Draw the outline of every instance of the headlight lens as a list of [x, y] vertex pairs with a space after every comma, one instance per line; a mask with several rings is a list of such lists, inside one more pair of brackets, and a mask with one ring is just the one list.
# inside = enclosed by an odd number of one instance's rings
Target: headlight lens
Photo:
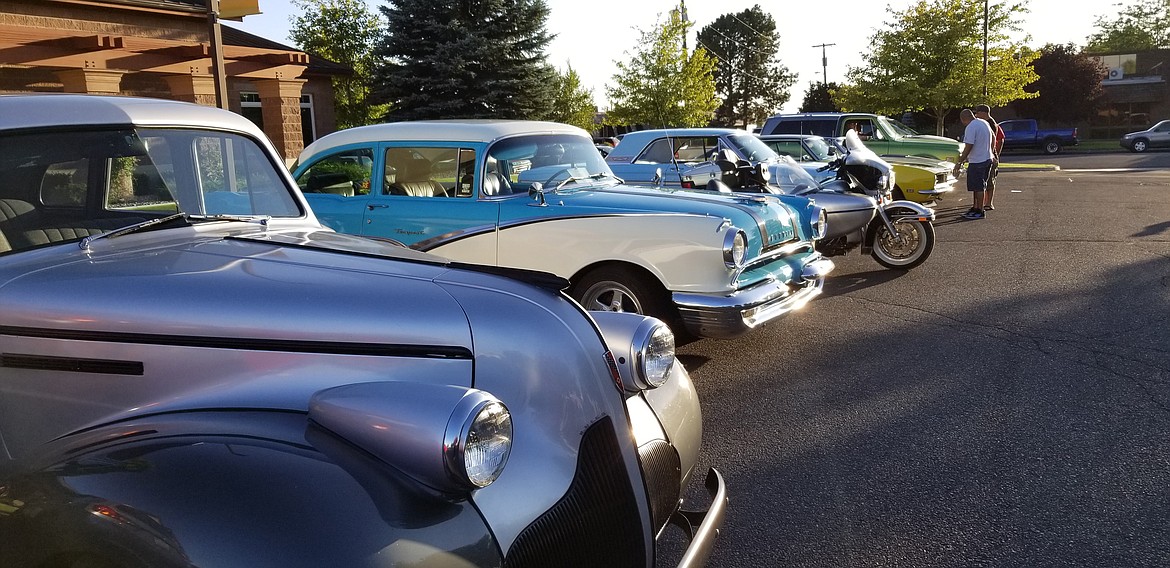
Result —
[[493, 482], [501, 474], [508, 459], [512, 442], [512, 423], [510, 413], [504, 404], [498, 401], [479, 401], [469, 418], [462, 426], [458, 434], [450, 433], [446, 438], [449, 444], [446, 449], [448, 464], [452, 471], [465, 477], [466, 481], [474, 487], [485, 487]]
[[648, 338], [646, 342], [640, 349], [638, 353], [638, 368], [645, 382], [654, 388], [666, 383], [675, 360], [675, 341], [673, 333], [668, 326], [659, 322]]
[[733, 228], [725, 234], [724, 247], [723, 251], [725, 263], [729, 268], [734, 269], [742, 267], [746, 256], [746, 251], [747, 241], [746, 234], [741, 230]]
[[813, 234], [813, 240], [819, 240], [824, 238], [827, 234], [827, 215], [825, 209], [820, 207], [814, 207], [812, 228]]

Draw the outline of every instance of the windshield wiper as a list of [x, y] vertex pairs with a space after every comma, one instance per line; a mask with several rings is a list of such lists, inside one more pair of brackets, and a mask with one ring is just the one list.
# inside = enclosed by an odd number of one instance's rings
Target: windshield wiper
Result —
[[597, 173], [586, 176], [570, 176], [556, 185], [552, 191], [557, 192], [567, 184], [571, 182], [577, 182], [589, 180], [600, 180], [609, 177], [613, 177], [619, 181], [623, 181], [611, 174], [603, 173]]
[[107, 232], [89, 236], [80, 241], [79, 245], [82, 250], [89, 250], [91, 243], [100, 239], [113, 238], [146, 230], [182, 219], [184, 225], [191, 226], [193, 222], [226, 221], [256, 222], [266, 226], [271, 217], [266, 215], [195, 215], [184, 213], [177, 213], [171, 215], [147, 220]]

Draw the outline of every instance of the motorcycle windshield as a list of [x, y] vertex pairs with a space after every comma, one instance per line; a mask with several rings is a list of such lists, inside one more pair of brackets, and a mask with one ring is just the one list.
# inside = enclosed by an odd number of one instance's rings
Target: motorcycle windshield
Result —
[[855, 130], [847, 130], [844, 139], [844, 145], [848, 152], [846, 159], [846, 165], [863, 165], [873, 167], [888, 175], [892, 170], [892, 166], [867, 147], [861, 140]]

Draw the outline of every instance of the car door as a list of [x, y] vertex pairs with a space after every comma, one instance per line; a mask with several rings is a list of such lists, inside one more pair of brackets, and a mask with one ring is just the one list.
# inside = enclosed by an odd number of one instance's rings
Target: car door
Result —
[[1162, 121], [1151, 129], [1150, 136], [1150, 144], [1153, 146], [1170, 146], [1170, 121]]
[[479, 151], [469, 145], [444, 143], [394, 142], [381, 145], [374, 162], [373, 188], [364, 205], [364, 218], [359, 234], [395, 240], [418, 250], [432, 252], [461, 261], [497, 264], [496, 246], [499, 217], [499, 194], [489, 195], [483, 190], [482, 175], [477, 169]]

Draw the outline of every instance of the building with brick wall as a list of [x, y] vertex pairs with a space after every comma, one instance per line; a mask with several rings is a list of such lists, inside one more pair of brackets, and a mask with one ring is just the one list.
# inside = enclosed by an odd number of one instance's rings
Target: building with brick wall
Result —
[[[0, 4], [0, 92], [60, 92], [131, 95], [171, 99], [227, 108], [256, 121], [288, 160], [294, 159], [307, 143], [336, 129], [331, 77], [352, 72], [343, 66], [217, 22], [208, 16], [208, 0], [6, 0]], [[221, 102], [217, 100], [217, 46], [225, 79]], [[214, 42], [218, 30], [223, 45]]]

